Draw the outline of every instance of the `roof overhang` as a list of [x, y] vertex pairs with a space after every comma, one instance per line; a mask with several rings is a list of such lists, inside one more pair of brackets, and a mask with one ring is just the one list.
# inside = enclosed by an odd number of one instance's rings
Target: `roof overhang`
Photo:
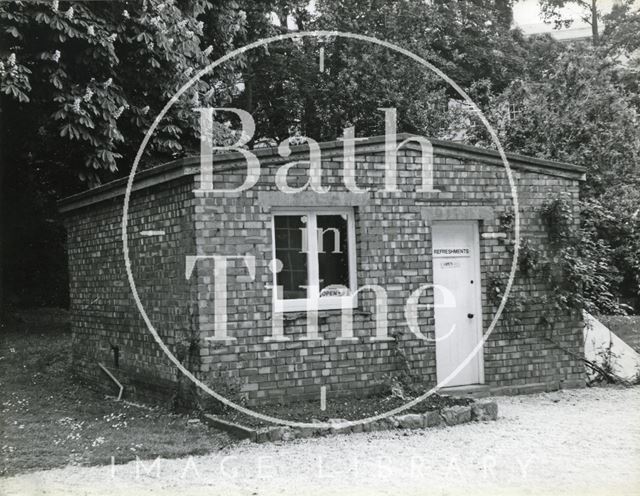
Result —
[[[168, 182], [195, 175], [200, 171], [200, 156], [190, 156], [137, 172], [132, 187], [132, 191], [137, 191]], [[505, 153], [510, 168], [580, 181], [585, 181], [586, 168], [572, 164], [547, 160], [510, 153]], [[504, 167], [502, 157], [498, 151], [486, 149], [455, 142], [431, 139], [434, 155], [489, 164]], [[113, 198], [124, 196], [128, 178], [122, 178], [63, 199], [58, 202], [59, 211], [65, 213]], [[250, 150], [260, 161], [261, 165], [275, 165], [285, 163], [308, 153], [308, 145], [291, 146], [291, 154], [285, 158], [279, 155], [276, 147], [261, 148]], [[217, 173], [246, 167], [245, 159], [239, 152], [216, 154], [211, 157]], [[385, 136], [375, 136], [355, 141], [355, 155], [379, 153], [384, 152]], [[335, 158], [343, 155], [343, 140], [319, 143], [323, 158]], [[420, 151], [420, 144], [410, 141], [402, 148]], [[416, 135], [403, 133], [397, 135], [397, 141], [401, 142]]]

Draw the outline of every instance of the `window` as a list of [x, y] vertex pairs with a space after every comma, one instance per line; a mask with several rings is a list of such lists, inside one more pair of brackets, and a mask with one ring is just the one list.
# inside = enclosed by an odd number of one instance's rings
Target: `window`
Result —
[[[348, 308], [354, 306], [354, 295], [356, 287], [355, 265], [355, 232], [353, 211], [349, 209], [316, 209], [275, 212], [273, 218], [273, 233], [274, 285], [278, 288], [274, 292], [274, 306], [276, 311], [300, 311], [316, 309]], [[308, 233], [317, 233], [313, 237]]]

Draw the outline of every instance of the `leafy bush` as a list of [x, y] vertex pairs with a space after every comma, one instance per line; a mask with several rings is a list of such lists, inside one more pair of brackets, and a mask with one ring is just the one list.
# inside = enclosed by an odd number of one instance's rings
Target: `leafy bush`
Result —
[[603, 216], [606, 210], [597, 201], [581, 202], [581, 222], [578, 226], [573, 219], [572, 207], [565, 195], [547, 202], [543, 207], [541, 214], [548, 227], [550, 241], [552, 246], [543, 269], [546, 279], [553, 289], [555, 305], [560, 308], [583, 308], [590, 312], [613, 314], [625, 313], [630, 307], [619, 300], [619, 289], [622, 278], [620, 271], [614, 262], [614, 251], [608, 242], [599, 235], [592, 227], [595, 211], [599, 211]]
[[[149, 0], [124, 4], [117, 2], [69, 2], [53, 0], [30, 2], [4, 2], [0, 4], [0, 18], [3, 28], [0, 38], [0, 92], [4, 118], [13, 125], [6, 130], [4, 160], [11, 163], [41, 163], [73, 170], [85, 182], [94, 183], [117, 172], [121, 157], [130, 160], [154, 117], [174, 93], [194, 74], [213, 60], [217, 53], [201, 42], [209, 24], [224, 20], [225, 41], [242, 31], [244, 22], [234, 2], [222, 2], [215, 8], [205, 0], [178, 2], [171, 0]], [[222, 84], [232, 77], [235, 67], [232, 62], [214, 73], [219, 87], [214, 89], [212, 77], [203, 78], [183, 96], [166, 116], [151, 140], [147, 157], [159, 155], [165, 160], [198, 143], [198, 118], [192, 107], [219, 103], [232, 96], [234, 86]], [[227, 47], [215, 47], [217, 52]]]

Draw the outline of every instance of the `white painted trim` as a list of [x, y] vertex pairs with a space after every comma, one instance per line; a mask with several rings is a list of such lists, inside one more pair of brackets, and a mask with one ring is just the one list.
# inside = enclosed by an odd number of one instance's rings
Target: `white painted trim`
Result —
[[[476, 312], [477, 318], [475, 319], [477, 336], [477, 342], [483, 341], [483, 319], [482, 294], [481, 265], [480, 267], [480, 245], [479, 222], [475, 220], [471, 221], [473, 232], [474, 254], [473, 259], [474, 271], [475, 299], [477, 307]], [[480, 384], [485, 384], [484, 346], [477, 352], [479, 372], [478, 376]]]

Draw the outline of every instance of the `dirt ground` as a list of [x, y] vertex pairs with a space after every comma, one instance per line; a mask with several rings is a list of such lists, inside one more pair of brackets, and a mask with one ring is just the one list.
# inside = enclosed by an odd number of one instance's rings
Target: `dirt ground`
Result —
[[102, 467], [70, 467], [21, 475], [0, 481], [0, 495], [57, 494], [80, 495], [115, 494], [205, 494], [209, 495], [318, 494], [386, 494], [391, 495], [440, 494], [640, 494], [640, 387], [572, 390], [518, 397], [499, 397], [500, 418], [497, 422], [479, 423], [420, 431], [381, 432], [295, 441], [289, 443], [259, 445], [243, 442], [209, 455], [170, 460], [161, 459]]
[[114, 457], [117, 464], [137, 459], [152, 459], [158, 456], [173, 458], [209, 453], [233, 442], [226, 434], [208, 428], [196, 419], [158, 407], [151, 408], [122, 401], [118, 402], [81, 384], [71, 374], [70, 347], [70, 335], [65, 312], [42, 309], [20, 315], [12, 324], [0, 329], [0, 477], [30, 471], [74, 465], [106, 465]]

